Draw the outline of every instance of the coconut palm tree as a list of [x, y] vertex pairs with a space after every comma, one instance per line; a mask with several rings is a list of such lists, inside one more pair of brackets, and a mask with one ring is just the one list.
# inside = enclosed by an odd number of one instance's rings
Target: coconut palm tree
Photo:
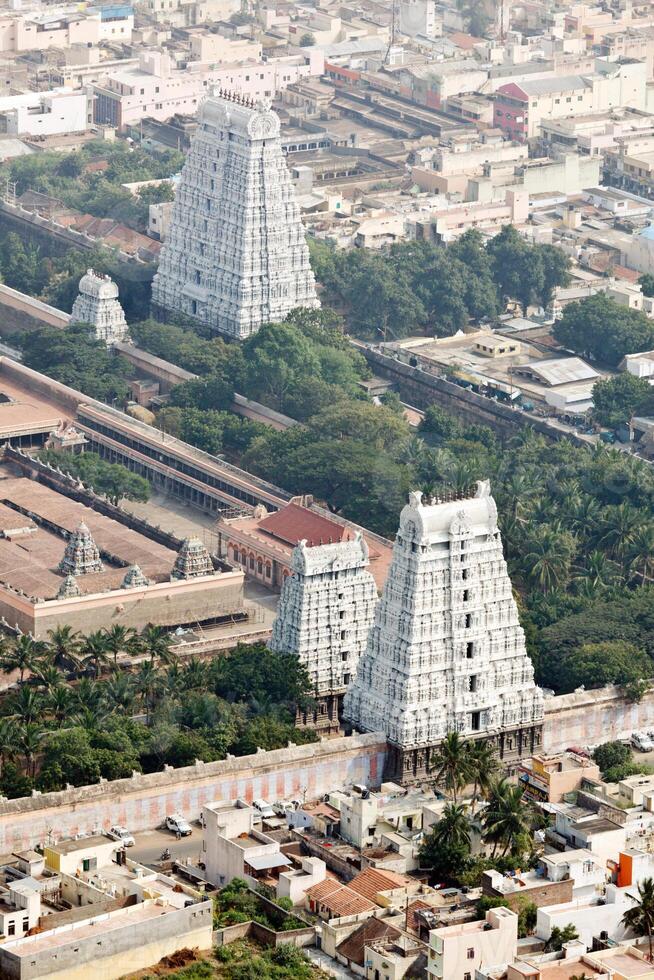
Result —
[[545, 593], [560, 586], [564, 586], [569, 579], [571, 562], [576, 548], [576, 540], [570, 532], [556, 530], [549, 525], [542, 525], [533, 529], [525, 541], [524, 567], [529, 568], [529, 578]]
[[488, 804], [482, 816], [485, 840], [493, 844], [492, 856], [494, 857], [498, 847], [502, 846], [501, 856], [517, 849], [521, 838], [525, 839], [532, 829], [533, 815], [529, 806], [523, 800], [524, 786], [513, 784], [502, 778], [491, 786], [488, 795]]
[[601, 550], [593, 550], [583, 559], [583, 563], [578, 568], [577, 573], [574, 577], [575, 584], [585, 583], [589, 585], [593, 593], [601, 591], [617, 583], [620, 577], [620, 567]]
[[136, 687], [134, 679], [129, 674], [123, 673], [119, 673], [107, 679], [103, 686], [103, 690], [104, 698], [110, 710], [123, 715], [129, 714], [134, 704], [136, 696]]
[[70, 687], [59, 685], [48, 691], [47, 697], [45, 702], [48, 713], [60, 728], [70, 717], [73, 712], [75, 704], [75, 697]]
[[622, 917], [622, 924], [640, 935], [646, 935], [648, 940], [648, 957], [651, 963], [653, 956], [654, 908], [654, 879], [648, 877], [640, 881], [637, 886], [638, 896], [628, 895], [630, 899], [636, 903], [633, 908], [628, 909]]
[[18, 730], [14, 721], [9, 718], [0, 718], [0, 770], [4, 770], [5, 763], [9, 760], [15, 757], [18, 741]]
[[84, 641], [81, 651], [84, 659], [84, 664], [87, 668], [92, 668], [93, 675], [96, 679], [105, 667], [111, 666], [111, 660], [109, 644], [106, 636], [103, 631], [99, 630], [88, 635]]
[[172, 642], [172, 637], [163, 627], [147, 624], [140, 633], [140, 643], [143, 650], [149, 655], [151, 664], [154, 665], [157, 661], [161, 664], [166, 665], [172, 664], [176, 659], [171, 650]]
[[630, 568], [638, 577], [643, 585], [651, 582], [654, 577], [654, 525], [647, 524], [636, 530], [627, 549], [626, 556]]
[[76, 710], [80, 710], [89, 709], [96, 712], [103, 700], [103, 694], [102, 689], [97, 681], [87, 676], [83, 676], [75, 687], [74, 691], [76, 706]]
[[52, 665], [66, 672], [77, 672], [81, 666], [80, 656], [81, 640], [81, 635], [72, 629], [71, 625], [62, 625], [48, 631], [48, 637], [47, 656]]
[[449, 803], [444, 806], [441, 818], [434, 826], [431, 832], [434, 843], [438, 845], [445, 845], [449, 847], [462, 848], [469, 851], [471, 844], [471, 824], [468, 818], [466, 805]]
[[41, 716], [43, 705], [43, 698], [35, 689], [30, 686], [22, 686], [13, 694], [7, 700], [6, 704], [9, 716], [15, 718], [24, 725], [34, 722]]
[[22, 685], [27, 672], [33, 673], [37, 671], [47, 646], [42, 641], [38, 641], [26, 634], [20, 634], [0, 658], [0, 667], [3, 671], [10, 672], [18, 670], [20, 684]]
[[474, 814], [479, 794], [486, 797], [499, 771], [499, 762], [495, 746], [485, 740], [477, 740], [466, 744], [467, 763], [473, 783], [472, 812]]
[[43, 732], [41, 726], [35, 722], [29, 722], [21, 727], [18, 731], [18, 746], [25, 763], [25, 769], [28, 775], [33, 778], [35, 774], [36, 765], [35, 761], [40, 748], [43, 737]]
[[59, 670], [48, 661], [44, 660], [39, 664], [36, 674], [38, 686], [49, 692], [55, 688], [60, 686], [62, 681], [62, 676]]
[[466, 746], [458, 732], [449, 732], [438, 747], [432, 760], [431, 771], [435, 778], [436, 785], [441, 786], [451, 795], [454, 803], [457, 803], [457, 793], [466, 786], [469, 781], [471, 774]]
[[117, 660], [119, 653], [123, 652], [128, 653], [135, 649], [134, 641], [136, 637], [136, 629], [119, 624], [113, 624], [110, 629], [104, 631], [108, 652], [112, 654], [114, 670], [117, 670]]
[[148, 722], [158, 694], [161, 688], [161, 678], [152, 661], [146, 661], [140, 665], [136, 680], [136, 688], [141, 697], [143, 706], [146, 712], [146, 718]]
[[[186, 690], [193, 690], [204, 689], [207, 685], [210, 668], [208, 668], [206, 663], [195, 657], [191, 657], [184, 666], [182, 672], [182, 681], [183, 685]], [[218, 664], [217, 659], [214, 663]]]
[[643, 516], [641, 511], [626, 501], [616, 506], [605, 507], [600, 527], [599, 544], [608, 549], [613, 557], [620, 559], [628, 552], [642, 526]]

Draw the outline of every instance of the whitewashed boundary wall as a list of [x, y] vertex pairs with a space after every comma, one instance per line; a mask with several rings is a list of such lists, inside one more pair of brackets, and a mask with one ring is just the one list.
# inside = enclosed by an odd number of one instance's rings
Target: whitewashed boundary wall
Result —
[[345, 737], [246, 756], [148, 774], [136, 774], [131, 778], [0, 802], [0, 856], [45, 842], [120, 824], [134, 832], [152, 829], [163, 823], [166, 815], [179, 811], [189, 819], [197, 819], [204, 804], [215, 800], [252, 799], [313, 799], [337, 787], [355, 783], [377, 786], [382, 782], [387, 742], [378, 733]]

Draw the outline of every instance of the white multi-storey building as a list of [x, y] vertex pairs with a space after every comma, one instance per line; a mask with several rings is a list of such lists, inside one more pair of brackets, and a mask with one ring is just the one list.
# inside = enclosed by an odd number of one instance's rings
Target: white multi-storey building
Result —
[[458, 494], [444, 501], [423, 501], [421, 492], [411, 493], [408, 505], [403, 508], [389, 575], [377, 609], [367, 648], [360, 661], [356, 678], [345, 697], [344, 715], [362, 730], [385, 732], [390, 744], [390, 776], [408, 781], [429, 774], [431, 750], [451, 731], [467, 736], [493, 739], [503, 760], [530, 754], [540, 741], [543, 707], [542, 694], [536, 685], [503, 554], [495, 504], [487, 482], [479, 482], [472, 494]]
[[311, 723], [320, 729], [338, 730], [343, 696], [355, 674], [359, 659], [366, 645], [377, 601], [377, 591], [373, 576], [367, 571], [368, 547], [362, 535], [358, 532], [354, 540], [310, 547], [302, 540], [293, 551], [291, 559], [292, 575], [285, 579], [270, 644], [271, 650], [295, 654], [306, 668], [313, 683], [316, 701], [315, 718], [300, 717], [300, 722]]
[[191, 144], [174, 203], [168, 237], [163, 248], [152, 291], [153, 307], [160, 313], [184, 314], [227, 336], [242, 339], [256, 332], [263, 323], [282, 320], [293, 308], [319, 306], [298, 204], [280, 144], [280, 120], [265, 101], [255, 104], [247, 99], [225, 93], [208, 97], [200, 109], [198, 129]]

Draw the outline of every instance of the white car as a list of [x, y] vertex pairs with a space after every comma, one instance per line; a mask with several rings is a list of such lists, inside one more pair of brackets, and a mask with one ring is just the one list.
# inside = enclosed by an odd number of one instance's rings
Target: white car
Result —
[[165, 825], [168, 830], [183, 837], [191, 835], [192, 829], [187, 820], [179, 814], [173, 814], [166, 817]]
[[263, 799], [258, 799], [253, 801], [253, 806], [264, 819], [271, 819], [276, 816], [275, 811], [269, 802]]
[[648, 752], [654, 750], [654, 743], [645, 733], [635, 733], [632, 735], [631, 742], [632, 746], [638, 750], [644, 752]]
[[132, 834], [124, 827], [117, 825], [110, 828], [107, 835], [114, 840], [118, 841], [125, 847], [130, 847], [135, 845], [135, 840]]

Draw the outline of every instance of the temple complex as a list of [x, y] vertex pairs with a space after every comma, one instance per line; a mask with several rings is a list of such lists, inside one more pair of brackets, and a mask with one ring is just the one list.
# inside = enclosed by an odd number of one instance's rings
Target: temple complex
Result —
[[368, 644], [344, 703], [344, 716], [361, 730], [385, 732], [390, 745], [386, 777], [408, 782], [429, 776], [432, 751], [448, 732], [456, 731], [469, 738], [483, 738], [496, 744], [500, 757], [507, 762], [532, 754], [540, 746], [543, 712], [542, 691], [535, 685], [533, 667], [527, 653], [497, 525], [497, 509], [487, 482], [479, 482], [471, 493], [456, 494], [445, 500], [423, 500], [421, 492], [413, 492], [402, 511], [389, 574], [376, 613]]
[[295, 654], [306, 668], [314, 686], [316, 709], [309, 713], [301, 713], [297, 722], [310, 725], [326, 733], [338, 731], [343, 697], [355, 673], [360, 656], [365, 648], [378, 596], [374, 579], [368, 570], [368, 546], [359, 532], [353, 540], [310, 547], [303, 540], [293, 549], [291, 562], [292, 574], [285, 579], [270, 644], [271, 650]]
[[208, 97], [200, 107], [198, 124], [177, 189], [168, 236], [162, 248], [158, 271], [154, 278], [152, 292], [153, 310], [163, 318], [167, 313], [187, 315], [229, 337], [243, 339], [256, 332], [263, 323], [282, 320], [295, 307], [318, 307], [314, 280], [298, 204], [280, 144], [280, 119], [266, 102], [253, 102], [225, 92]]
[[79, 293], [74, 302], [71, 313], [71, 322], [86, 323], [93, 327], [95, 339], [104, 341], [108, 346], [128, 339], [128, 328], [123, 310], [118, 298], [119, 294], [118, 286], [109, 276], [97, 274], [90, 268], [79, 282]]

